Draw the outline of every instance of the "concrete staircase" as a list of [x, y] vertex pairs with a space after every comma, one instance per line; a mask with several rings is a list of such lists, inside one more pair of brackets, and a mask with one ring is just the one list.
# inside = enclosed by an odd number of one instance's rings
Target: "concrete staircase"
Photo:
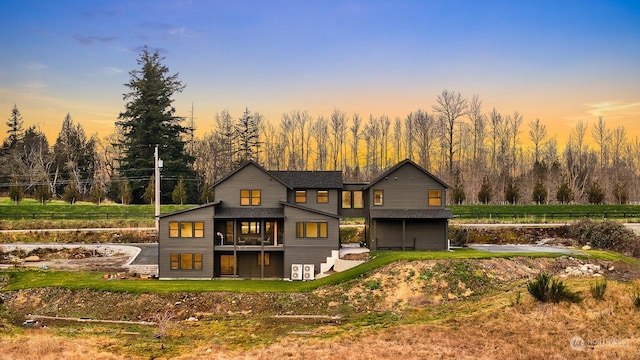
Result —
[[331, 269], [335, 264], [337, 259], [339, 259], [340, 254], [340, 250], [332, 250], [331, 252], [331, 256], [327, 257], [326, 258], [326, 262], [320, 264], [320, 272], [321, 274], [325, 273]]

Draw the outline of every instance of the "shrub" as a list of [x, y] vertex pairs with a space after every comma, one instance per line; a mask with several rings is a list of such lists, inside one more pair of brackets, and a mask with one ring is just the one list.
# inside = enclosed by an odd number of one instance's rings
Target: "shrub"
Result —
[[577, 240], [579, 244], [584, 245], [588, 242], [594, 248], [616, 251], [636, 257], [640, 255], [640, 247], [637, 235], [631, 230], [619, 223], [611, 221], [602, 221], [582, 220], [567, 227], [567, 234], [572, 238]]
[[453, 227], [449, 227], [449, 237], [451, 240], [451, 245], [460, 246], [466, 246], [468, 243], [468, 239], [469, 231], [467, 228]]
[[598, 281], [590, 286], [590, 292], [593, 298], [597, 300], [603, 300], [607, 288], [607, 284], [606, 279], [603, 278], [602, 280]]
[[527, 282], [527, 291], [537, 300], [541, 302], [550, 302], [557, 303], [561, 301], [576, 302], [582, 301], [578, 293], [570, 291], [566, 285], [561, 281], [553, 279], [552, 276], [546, 273], [541, 273], [534, 279]]
[[637, 288], [633, 290], [633, 291], [631, 294], [631, 298], [636, 310], [640, 310], [640, 289]]

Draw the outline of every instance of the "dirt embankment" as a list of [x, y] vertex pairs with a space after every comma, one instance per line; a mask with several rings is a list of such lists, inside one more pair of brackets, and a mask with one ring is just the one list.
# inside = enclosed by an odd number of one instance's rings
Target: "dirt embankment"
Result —
[[[431, 260], [393, 263], [359, 278], [336, 286], [325, 287], [309, 293], [230, 293], [224, 292], [204, 293], [132, 294], [85, 290], [75, 290], [48, 288], [6, 292], [2, 294], [3, 304], [12, 323], [21, 323], [27, 314], [73, 317], [84, 317], [107, 320], [152, 320], [156, 314], [169, 311], [178, 319], [197, 318], [214, 318], [239, 315], [310, 314], [346, 316], [351, 313], [380, 312], [389, 311], [400, 313], [406, 310], [457, 301], [496, 290], [510, 291], [513, 280], [526, 279], [542, 271], [566, 276], [568, 267], [574, 268], [587, 263], [598, 265], [599, 269], [595, 275], [626, 280], [638, 278], [638, 270], [622, 262], [586, 261], [568, 257], [554, 259], [542, 258], [537, 259], [525, 258], [477, 260]], [[586, 273], [582, 276], [595, 276]]]

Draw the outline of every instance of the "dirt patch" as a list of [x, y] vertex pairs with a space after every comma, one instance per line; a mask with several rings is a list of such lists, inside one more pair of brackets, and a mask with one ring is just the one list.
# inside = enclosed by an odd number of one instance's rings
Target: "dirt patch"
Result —
[[123, 271], [125, 265], [135, 253], [134, 248], [130, 247], [92, 246], [76, 246], [56, 245], [42, 246], [42, 247], [31, 245], [0, 246], [0, 264], [7, 266], [26, 267], [34, 267], [59, 270], [96, 271]]

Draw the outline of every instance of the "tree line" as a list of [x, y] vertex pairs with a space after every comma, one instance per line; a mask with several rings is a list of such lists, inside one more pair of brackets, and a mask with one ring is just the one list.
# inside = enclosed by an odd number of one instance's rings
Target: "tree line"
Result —
[[622, 124], [612, 129], [601, 116], [592, 124], [578, 120], [564, 145], [548, 133], [546, 125], [539, 119], [525, 120], [519, 112], [505, 113], [485, 106], [478, 95], [466, 98], [456, 91], [444, 90], [436, 97], [434, 106], [414, 110], [402, 117], [349, 114], [337, 108], [327, 115], [313, 115], [305, 110], [293, 110], [282, 114], [280, 119], [268, 121], [259, 113], [246, 108], [241, 115], [233, 115], [226, 109], [214, 114], [211, 131], [199, 137], [194, 136], [195, 126], [176, 114], [173, 97], [185, 88], [177, 74], [170, 74], [159, 54], [144, 47], [138, 59], [139, 68], [131, 71], [124, 96], [125, 107], [115, 124], [114, 133], [101, 140], [95, 135], [88, 137], [80, 124], [74, 122], [70, 114], [66, 115], [56, 142], [51, 146], [42, 132], [34, 126], [23, 130], [23, 120], [18, 107], [14, 105], [7, 123], [7, 138], [3, 141], [0, 189], [17, 201], [27, 194], [45, 202], [51, 198], [62, 198], [70, 202], [83, 198], [98, 202], [107, 198], [120, 203], [140, 203], [154, 201], [154, 149], [157, 144], [164, 163], [161, 182], [162, 202], [189, 203], [213, 201], [210, 185], [246, 160], [253, 160], [272, 170], [340, 170], [348, 182], [364, 182], [407, 157], [450, 184], [451, 188], [448, 198], [449, 203], [613, 203], [622, 204], [639, 201], [640, 139], [629, 136]]

